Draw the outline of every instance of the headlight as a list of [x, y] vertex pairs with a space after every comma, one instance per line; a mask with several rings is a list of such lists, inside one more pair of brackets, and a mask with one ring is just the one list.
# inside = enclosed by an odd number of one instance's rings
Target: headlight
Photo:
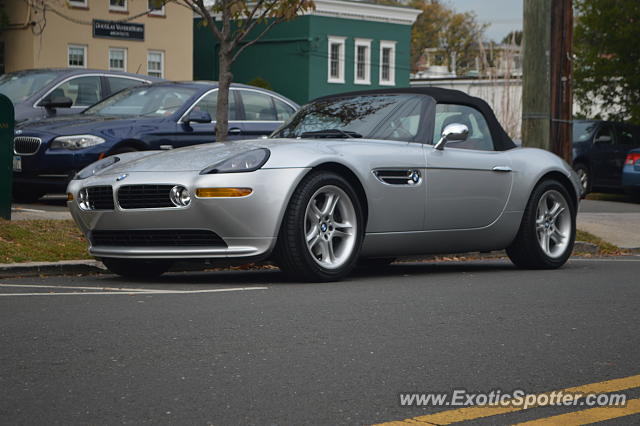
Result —
[[79, 180], [86, 179], [111, 166], [120, 160], [119, 157], [114, 156], [110, 156], [98, 161], [93, 163], [86, 167], [76, 174], [75, 179]]
[[203, 170], [200, 174], [226, 173], [249, 172], [254, 171], [262, 167], [267, 161], [270, 155], [270, 151], [265, 148], [259, 148], [231, 157]]
[[106, 141], [102, 138], [97, 136], [91, 135], [74, 135], [72, 136], [66, 136], [58, 137], [53, 140], [50, 145], [50, 149], [55, 150], [63, 149], [74, 150], [82, 149], [104, 143]]

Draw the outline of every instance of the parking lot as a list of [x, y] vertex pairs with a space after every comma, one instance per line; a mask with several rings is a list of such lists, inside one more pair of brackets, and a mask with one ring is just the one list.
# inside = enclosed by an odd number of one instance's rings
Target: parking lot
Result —
[[[366, 424], [414, 418], [448, 410], [444, 407], [402, 407], [398, 401], [400, 392], [440, 392], [458, 388], [478, 392], [523, 390], [536, 393], [585, 385], [626, 378], [624, 392], [630, 401], [639, 398], [637, 351], [640, 341], [637, 333], [640, 257], [631, 256], [612, 259], [574, 259], [558, 271], [520, 271], [504, 260], [395, 264], [380, 272], [359, 271], [343, 283], [307, 284], [284, 282], [279, 272], [270, 270], [171, 273], [152, 282], [131, 282], [108, 275], [1, 279], [0, 284], [0, 344], [3, 348], [0, 370], [0, 424], [111, 424], [115, 423], [264, 424]], [[491, 416], [473, 414], [470, 419], [474, 424], [514, 423], [586, 410], [579, 406], [530, 408]], [[640, 417], [632, 402], [626, 409], [610, 408], [602, 414], [614, 424], [636, 424]], [[469, 417], [469, 412], [453, 410], [446, 417], [458, 421]]]

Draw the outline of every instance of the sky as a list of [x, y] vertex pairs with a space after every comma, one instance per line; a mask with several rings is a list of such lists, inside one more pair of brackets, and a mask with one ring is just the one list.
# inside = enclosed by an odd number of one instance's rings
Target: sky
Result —
[[522, 30], [523, 4], [523, 0], [444, 0], [443, 3], [447, 3], [458, 12], [464, 12], [471, 11], [476, 14], [478, 21], [490, 24], [485, 33], [487, 39], [500, 42], [504, 36], [513, 30]]

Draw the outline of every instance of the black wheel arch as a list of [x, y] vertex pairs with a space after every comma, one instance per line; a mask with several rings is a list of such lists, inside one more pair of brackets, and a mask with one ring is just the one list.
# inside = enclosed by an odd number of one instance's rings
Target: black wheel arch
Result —
[[122, 148], [132, 148], [139, 151], [149, 150], [151, 148], [147, 144], [140, 140], [136, 139], [126, 139], [119, 142], [112, 147], [109, 151], [109, 155], [110, 155]]
[[571, 196], [571, 202], [574, 208], [574, 210], [577, 214], [578, 205], [578, 201], [580, 197], [576, 192], [575, 188], [569, 177], [568, 177], [563, 173], [559, 171], [552, 171], [545, 174], [537, 181], [532, 190], [534, 189], [543, 182], [550, 179], [555, 180], [562, 184]]
[[351, 184], [357, 195], [363, 211], [365, 230], [368, 220], [368, 201], [364, 187], [356, 174], [348, 167], [340, 163], [334, 162], [326, 162], [313, 167], [309, 172], [309, 173], [317, 171], [331, 171], [342, 176]]

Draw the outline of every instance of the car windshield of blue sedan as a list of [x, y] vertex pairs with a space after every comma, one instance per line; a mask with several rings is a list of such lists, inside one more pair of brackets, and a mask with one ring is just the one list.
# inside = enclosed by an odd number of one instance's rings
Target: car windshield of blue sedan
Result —
[[112, 116], [139, 116], [156, 117], [170, 116], [178, 110], [196, 93], [196, 89], [191, 88], [161, 85], [159, 86], [140, 86], [124, 90], [85, 110], [83, 114], [91, 115]]
[[291, 138], [364, 138], [410, 141], [414, 140], [418, 133], [427, 98], [422, 96], [414, 96], [406, 94], [384, 94], [382, 95], [362, 95], [345, 98], [338, 98], [322, 99], [305, 106], [286, 124], [279, 130], [272, 137]]
[[44, 87], [56, 77], [57, 73], [44, 71], [40, 72], [26, 71], [28, 72], [19, 72], [7, 74], [0, 77], [0, 93], [5, 95], [15, 104], [22, 102]]

